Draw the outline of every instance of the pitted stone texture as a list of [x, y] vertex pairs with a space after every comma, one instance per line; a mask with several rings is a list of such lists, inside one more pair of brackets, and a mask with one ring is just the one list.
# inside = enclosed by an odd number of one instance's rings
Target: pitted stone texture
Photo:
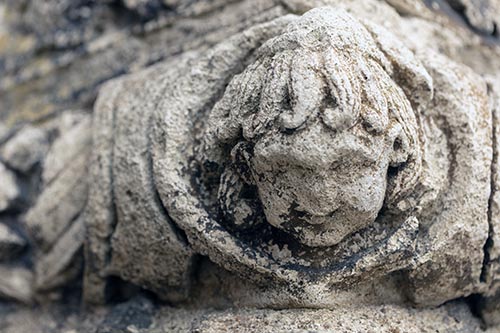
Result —
[[[194, 328], [194, 332], [204, 332], [208, 333], [225, 332], [243, 333], [258, 332], [292, 332], [296, 333], [315, 332], [321, 333], [336, 332], [354, 332], [358, 333], [379, 332], [391, 333], [396, 332], [459, 332], [466, 333], [481, 332], [479, 320], [471, 317], [469, 311], [466, 306], [459, 304], [451, 304], [446, 307], [434, 310], [413, 310], [392, 306], [348, 308], [332, 310], [284, 310], [280, 311], [264, 310], [250, 310], [230, 311], [219, 313], [209, 314]], [[450, 321], [443, 321], [443, 319], [451, 315], [455, 318]]]
[[[387, 205], [397, 206], [407, 188], [411, 188], [418, 177], [421, 160], [416, 120], [407, 98], [391, 78], [391, 72], [397, 68], [402, 76], [411, 75], [413, 80], [403, 81], [413, 101], [428, 99], [432, 88], [430, 78], [421, 65], [401, 45], [391, 45], [390, 40], [374, 27], [367, 28], [340, 10], [321, 8], [307, 13], [282, 36], [272, 39], [259, 51], [257, 62], [231, 82], [224, 96], [214, 108], [207, 133], [207, 137], [215, 136], [214, 142], [207, 141], [208, 148], [218, 142], [235, 145], [231, 152], [234, 163], [249, 168], [244, 181], [248, 186], [256, 186], [268, 223], [291, 234], [308, 246], [330, 246], [338, 243], [347, 236], [373, 224], [387, 194]], [[398, 177], [387, 178], [388, 169], [405, 164], [406, 170], [401, 169]], [[397, 113], [391, 113], [397, 104], [401, 106]], [[237, 138], [241, 129], [244, 138]], [[427, 88], [413, 87], [413, 83]], [[241, 86], [249, 87], [242, 91]]]
[[[118, 275], [124, 279], [154, 290], [166, 299], [178, 300], [186, 297], [194, 252], [170, 216], [170, 210], [165, 208], [157, 193], [156, 184], [159, 180], [153, 170], [157, 151], [153, 147], [167, 139], [166, 143], [175, 142], [178, 138], [166, 136], [159, 142], [151, 136], [152, 126], [156, 120], [155, 109], [163, 103], [165, 94], [176, 96], [173, 90], [188, 89], [190, 85], [206, 90], [208, 95], [214, 92], [212, 86], [223, 85], [240, 65], [242, 60], [271, 35], [276, 34], [289, 18], [276, 23], [257, 25], [244, 34], [240, 33], [208, 54], [219, 53], [233, 58], [221, 57], [219, 63], [206, 56], [196, 59], [200, 54], [187, 54], [174, 65], [169, 63], [107, 86], [97, 103], [94, 121], [94, 156], [91, 170], [92, 184], [86, 216], [89, 238], [87, 245], [86, 291], [88, 301], [96, 301], [100, 292], [94, 287], [99, 278], [106, 279], [108, 274]], [[205, 99], [190, 100], [174, 97], [177, 103], [205, 103]], [[195, 83], [188, 77], [183, 77], [188, 72], [201, 74]], [[172, 163], [177, 163], [178, 155], [163, 155]], [[183, 130], [183, 125], [172, 120], [169, 124]], [[150, 266], [144, 269], [143, 262], [151, 262]], [[138, 222], [144, 226], [138, 230]], [[145, 87], [144, 80], [150, 81]], [[137, 93], [143, 98], [135, 98]], [[168, 110], [176, 110], [169, 105]], [[203, 73], [208, 66], [210, 71]], [[131, 178], [130, 170], [134, 170]], [[208, 78], [213, 78], [212, 84]]]
[[[150, 119], [149, 115], [157, 101], [148, 97], [152, 95], [160, 96], [164, 88], [160, 85], [144, 85], [144, 82], [163, 74], [166, 67], [152, 69], [127, 80], [121, 84], [117, 82], [104, 88], [96, 105], [93, 135], [99, 149], [94, 152], [91, 168], [92, 179], [88, 206], [85, 213], [90, 238], [87, 244], [87, 257], [90, 265], [134, 283], [155, 291], [165, 299], [178, 300], [186, 298], [192, 266], [193, 254], [180, 232], [172, 224], [170, 217], [159, 202], [154, 186], [151, 172], [150, 141], [148, 134]], [[127, 93], [127, 90], [139, 91], [142, 97]], [[87, 273], [94, 275], [98, 272], [87, 269]], [[126, 90], [119, 89], [125, 86]]]
[[[325, 333], [350, 332], [363, 333], [380, 332], [384, 333], [407, 332], [442, 332], [477, 333], [482, 332], [480, 320], [472, 315], [465, 304], [452, 302], [437, 309], [411, 309], [395, 306], [373, 307], [369, 306], [355, 307], [347, 307], [329, 310], [321, 309], [256, 309], [252, 308], [217, 310], [204, 308], [194, 309], [155, 305], [152, 301], [144, 297], [136, 297], [131, 300], [94, 311], [78, 311], [72, 306], [58, 304], [39, 308], [32, 310], [26, 307], [22, 308], [6, 309], [0, 318], [0, 323], [4, 333], [22, 333], [35, 331], [43, 333], [62, 332], [100, 332], [173, 333], [256, 333], [281, 332], [304, 333], [317, 332]], [[489, 329], [486, 333], [495, 333], [499, 330]]]
[[[186, 286], [191, 257], [198, 252], [243, 279], [281, 291], [285, 296], [273, 303], [300, 306], [332, 306], [336, 289], [352, 288], [362, 282], [396, 278], [390, 272], [406, 270], [411, 282], [402, 288], [420, 305], [435, 305], [485, 289], [480, 279], [488, 230], [492, 123], [484, 82], [469, 70], [438, 55], [414, 54], [395, 36], [366, 18], [359, 20], [342, 10], [345, 6], [316, 8], [299, 17], [291, 16], [252, 27], [205, 52], [193, 53], [107, 85], [98, 100], [93, 124], [94, 150], [90, 200], [86, 216], [88, 230], [86, 288], [88, 301], [102, 294], [107, 276], [117, 275], [174, 300], [167, 286]], [[143, 248], [157, 248], [159, 238], [166, 242], [157, 249], [144, 254]], [[174, 261], [178, 270], [162, 269]], [[473, 168], [478, 175], [465, 181]], [[152, 260], [163, 264], [140, 266]]]
[[[218, 204], [211, 201], [209, 191], [214, 191], [213, 183], [208, 186], [202, 183], [199, 194], [190, 189], [193, 175], [189, 174], [193, 167], [187, 168], [190, 157], [185, 155], [193, 141], [193, 137], [189, 129], [191, 120], [198, 112], [201, 117], [206, 106], [220, 89], [224, 89], [224, 75], [219, 81], [214, 81], [212, 91], [203, 86], [204, 76], [212, 77], [214, 71], [218, 70], [225, 75], [231, 75], [227, 64], [216, 67], [212, 63], [226, 57], [233, 61], [233, 55], [226, 54], [226, 49], [233, 49], [229, 41], [211, 50], [206, 57], [200, 58], [175, 86], [175, 90], [161, 102], [165, 106], [157, 109], [154, 120], [153, 159], [156, 184], [163, 203], [174, 221], [186, 232], [188, 239], [197, 251], [208, 254], [211, 259], [230, 270], [247, 278], [262, 283], [272, 277], [277, 287], [281, 283], [290, 287], [288, 291], [302, 304], [315, 304], [328, 294], [325, 290], [329, 284], [346, 283], [347, 278], [361, 278], [360, 275], [368, 276], [371, 268], [377, 267], [380, 274], [405, 266], [411, 258], [414, 237], [418, 222], [411, 218], [401, 221], [400, 228], [379, 235], [378, 225], [373, 227], [370, 235], [359, 242], [368, 248], [356, 249], [366, 255], [359, 260], [348, 261], [351, 255], [348, 242], [336, 249], [326, 249], [332, 253], [326, 254], [324, 248], [316, 251], [294, 245], [293, 240], [286, 236], [274, 243], [272, 231], [266, 224], [263, 230], [253, 230], [253, 234], [262, 234], [263, 238], [239, 239], [238, 230], [234, 235], [224, 229], [231, 226], [218, 221], [200, 204]], [[256, 52], [257, 56], [268, 47], [273, 50], [272, 39]], [[295, 28], [301, 25], [291, 23], [286, 32], [293, 36]], [[324, 270], [321, 274], [308, 266], [319, 265]], [[200, 157], [203, 167], [210, 167], [210, 159], [206, 165], [201, 156], [207, 153], [202, 151]], [[377, 241], [377, 248], [371, 252], [369, 244]], [[211, 133], [199, 132], [200, 138], [210, 137]], [[309, 278], [314, 281], [309, 284], [303, 284], [303, 280]], [[216, 148], [219, 143], [215, 142], [213, 146], [208, 143], [205, 147]], [[210, 172], [203, 176], [212, 181]], [[319, 18], [317, 24], [321, 26], [325, 21]], [[291, 247], [281, 241], [291, 241]], [[189, 105], [183, 105], [182, 100], [189, 101]], [[226, 92], [235, 90], [229, 85]], [[211, 158], [218, 158], [217, 153], [209, 152], [214, 154]], [[329, 13], [333, 9], [324, 9]], [[226, 59], [228, 65], [233, 63]], [[204, 185], [207, 192], [203, 193]], [[218, 167], [215, 162], [215, 172]]]
[[481, 296], [476, 298], [478, 310], [486, 323], [491, 326], [496, 325], [500, 325], [500, 191], [500, 161], [499, 157], [500, 139], [500, 128], [499, 124], [500, 110], [500, 75], [494, 76], [487, 76], [488, 90], [494, 125], [493, 130], [494, 148], [491, 179], [491, 191], [489, 217], [490, 226], [488, 240], [484, 247], [485, 255], [485, 260], [482, 275], [482, 279], [489, 287]]
[[[417, 268], [409, 274], [416, 289], [411, 294], [416, 303], [430, 304], [439, 304], [449, 299], [483, 291], [485, 287], [481, 280], [484, 258], [484, 247], [488, 238], [488, 220], [489, 200], [491, 192], [491, 166], [493, 153], [492, 142], [492, 116], [488, 101], [486, 82], [468, 68], [454, 63], [444, 57], [432, 53], [422, 60], [434, 79], [435, 95], [432, 103], [423, 113], [425, 123], [436, 125], [444, 134], [450, 163], [446, 184], [439, 190], [442, 194], [436, 199], [440, 204], [422, 211], [421, 223], [424, 231], [419, 250], [421, 254]], [[431, 136], [427, 141], [430, 147], [437, 138]], [[440, 159], [441, 152], [433, 158]]]
[[[21, 178], [33, 176], [27, 169], [41, 171], [41, 194], [25, 216], [33, 242], [33, 276], [26, 273], [23, 284], [31, 286], [23, 296], [15, 279], [0, 280], [0, 286], [24, 302], [32, 299], [31, 288], [39, 294], [71, 287], [81, 272], [83, 240], [87, 231], [84, 291], [86, 302], [102, 303], [119, 277], [119, 286], [148, 288], [164, 300], [208, 307], [248, 306], [286, 308], [319, 307], [331, 310], [289, 310], [285, 312], [246, 310], [208, 315], [188, 327], [207, 331], [265, 329], [287, 326], [288, 330], [341, 330], [340, 323], [331, 323], [331, 316], [344, 316], [357, 330], [383, 329], [476, 331], [477, 323], [459, 300], [456, 307], [444, 302], [474, 294], [486, 323], [494, 324], [498, 308], [498, 270], [496, 186], [497, 118], [492, 93], [496, 84], [491, 80], [489, 90], [479, 75], [495, 70], [497, 49], [480, 46], [481, 39], [463, 28], [448, 27], [420, 2], [401, 0], [366, 0], [315, 0], [241, 1], [222, 6], [227, 1], [125, 0], [115, 4], [131, 18], [147, 21], [140, 37], [126, 29], [94, 36], [61, 33], [53, 45], [66, 46], [88, 39], [81, 63], [72, 66], [75, 54], [61, 51], [62, 62], [42, 66], [42, 72], [22, 70], [18, 81], [0, 78], [0, 89], [10, 89], [41, 74], [40, 94], [62, 97], [56, 101], [89, 101], [96, 85], [119, 73], [135, 70], [164, 58], [164, 63], [103, 85], [92, 120], [87, 115], [43, 124], [54, 141], [48, 152], [27, 168], [7, 164]], [[144, 326], [136, 327], [112, 316], [105, 324], [129, 330], [148, 329], [153, 306], [146, 301]], [[62, 2], [55, 13], [85, 12], [86, 1]], [[170, 20], [148, 21], [158, 7], [175, 11]], [[0, 130], [0, 146], [19, 139], [14, 129]], [[409, 310], [408, 299], [421, 306], [445, 305], [435, 310]], [[391, 325], [390, 318], [404, 318], [399, 328]], [[65, 20], [45, 21], [50, 30]], [[177, 17], [195, 15], [207, 13], [201, 20]], [[6, 103], [25, 101], [14, 94]], [[272, 325], [260, 326], [262, 318], [272, 321]], [[36, 107], [43, 115], [54, 111]], [[168, 47], [159, 42], [167, 34]], [[278, 18], [289, 10], [297, 14]], [[96, 8], [108, 6], [91, 2]]]

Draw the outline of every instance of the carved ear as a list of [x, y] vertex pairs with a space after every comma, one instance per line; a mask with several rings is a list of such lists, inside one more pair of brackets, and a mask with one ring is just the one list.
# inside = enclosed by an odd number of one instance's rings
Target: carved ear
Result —
[[234, 146], [231, 152], [231, 158], [233, 163], [233, 167], [239, 175], [244, 182], [249, 185], [253, 185], [255, 184], [251, 170], [251, 160], [253, 149], [250, 143], [246, 142], [240, 142]]
[[[391, 208], [395, 208], [401, 212], [412, 207], [402, 202], [413, 192], [414, 192], [420, 177], [422, 165], [422, 159], [421, 144], [416, 132], [412, 131], [410, 127], [403, 128], [408, 125], [406, 122], [395, 121], [390, 124], [388, 135], [389, 145], [391, 145], [391, 151], [389, 163], [389, 174], [386, 197], [386, 204]], [[417, 136], [412, 137], [412, 133]]]
[[255, 187], [247, 184], [242, 178], [239, 172], [233, 166], [226, 167], [226, 169], [221, 176], [220, 186], [217, 194], [220, 208], [229, 226], [237, 230], [243, 230], [251, 228], [259, 224], [264, 222], [264, 215], [260, 201]]
[[394, 36], [384, 28], [369, 21], [363, 20], [362, 22], [366, 28], [370, 33], [380, 49], [390, 61], [392, 68], [386, 69], [396, 83], [401, 86], [405, 94], [415, 108], [424, 108], [433, 99], [433, 81], [430, 75], [421, 63], [409, 49], [405, 46]]

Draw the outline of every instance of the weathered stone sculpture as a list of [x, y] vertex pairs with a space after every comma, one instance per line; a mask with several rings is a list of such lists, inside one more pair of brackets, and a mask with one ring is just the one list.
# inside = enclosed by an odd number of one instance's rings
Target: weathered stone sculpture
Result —
[[[120, 294], [128, 283], [152, 291], [163, 300], [175, 303], [196, 303], [196, 298], [256, 307], [300, 308], [305, 307], [329, 309], [356, 304], [432, 307], [473, 295], [486, 323], [496, 324], [498, 311], [498, 185], [497, 128], [499, 104], [498, 77], [480, 74], [420, 41], [406, 41], [398, 30], [389, 32], [367, 8], [386, 8], [373, 2], [307, 1], [284, 1], [291, 14], [275, 16], [249, 27], [208, 49], [195, 50], [103, 85], [92, 114], [68, 113], [41, 129], [24, 128], [1, 147], [0, 175], [8, 190], [0, 191], [0, 211], [34, 200], [24, 217], [35, 247], [34, 276], [23, 279], [35, 289], [21, 296], [3, 290], [0, 277], [0, 293], [29, 302], [37, 295], [60, 289], [78, 279], [83, 264], [83, 299], [89, 303], [105, 303], [113, 292]], [[36, 186], [28, 177], [16, 179], [9, 170], [26, 175], [43, 161], [38, 199], [22, 198], [20, 188]], [[0, 259], [4, 248], [24, 247], [22, 239], [3, 241], [0, 232]], [[411, 29], [413, 23], [396, 22], [404, 29]], [[219, 290], [219, 295], [209, 297], [211, 287]]]
[[[286, 285], [289, 292], [306, 306], [325, 301], [332, 287], [377, 278], [398, 270], [406, 270], [416, 303], [435, 304], [480, 290], [484, 245], [488, 236], [487, 208], [490, 188], [491, 140], [491, 115], [488, 109], [485, 85], [464, 69], [438, 60], [427, 61], [430, 74], [415, 56], [380, 27], [369, 23], [363, 24], [338, 8], [316, 8], [300, 17], [288, 17], [249, 29], [203, 55], [157, 77], [164, 81], [163, 89], [148, 72], [151, 88], [143, 87], [141, 78], [126, 79], [105, 89], [96, 110], [94, 135], [95, 153], [102, 163], [93, 162], [92, 183], [98, 190], [91, 194], [88, 214], [89, 250], [87, 260], [97, 259], [88, 274], [107, 271], [160, 292], [167, 290], [164, 281], [180, 275], [173, 287], [186, 283], [192, 254], [201, 252], [220, 265], [248, 279]], [[134, 265], [143, 265], [146, 259], [159, 269], [147, 277], [143, 269], [131, 270]], [[432, 210], [436, 203], [451, 205], [452, 212]], [[456, 74], [466, 78], [461, 88], [451, 81]], [[455, 89], [461, 89], [462, 100], [449, 101]], [[100, 246], [112, 253], [108, 263], [98, 250]], [[143, 230], [151, 235], [137, 234], [137, 223], [146, 223]], [[466, 237], [467, 253], [463, 253], [465, 243], [457, 242], [454, 237]], [[113, 191], [115, 208], [106, 204]], [[159, 98], [156, 108], [143, 104]], [[463, 177], [474, 169], [478, 179]], [[155, 238], [165, 237], [156, 251]], [[433, 81], [439, 82], [433, 100]], [[441, 266], [453, 259], [455, 267]], [[152, 232], [155, 219], [159, 230]], [[99, 234], [107, 225], [108, 233]]]

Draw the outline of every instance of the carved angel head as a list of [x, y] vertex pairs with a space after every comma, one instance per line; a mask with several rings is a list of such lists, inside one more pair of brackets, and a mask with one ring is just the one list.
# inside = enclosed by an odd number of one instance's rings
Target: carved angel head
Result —
[[[270, 40], [260, 48], [256, 55], [256, 61], [230, 82], [223, 97], [216, 105], [212, 113], [207, 141], [213, 140], [223, 147], [222, 151], [231, 151], [231, 162], [227, 163], [223, 180], [228, 178], [227, 169], [233, 177], [235, 172], [245, 185], [255, 187], [267, 222], [287, 232], [308, 246], [330, 246], [336, 244], [348, 235], [369, 225], [375, 220], [384, 205], [394, 207], [414, 185], [419, 175], [421, 163], [421, 147], [418, 122], [410, 101], [403, 91], [416, 85], [411, 76], [417, 81], [421, 74], [405, 64], [393, 65], [398, 59], [397, 51], [391, 48], [389, 57], [373, 31], [343, 11], [324, 8], [311, 11], [289, 26], [287, 32]], [[247, 199], [240, 197], [243, 203], [234, 202], [232, 214], [242, 219], [254, 216]], [[227, 192], [223, 192], [222, 204], [228, 206]], [[405, 71], [394, 72], [403, 67]]]

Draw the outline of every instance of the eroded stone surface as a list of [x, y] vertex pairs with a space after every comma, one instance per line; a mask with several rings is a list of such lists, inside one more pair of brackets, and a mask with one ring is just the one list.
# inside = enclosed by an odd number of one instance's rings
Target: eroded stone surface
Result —
[[[110, 307], [110, 317], [101, 321], [101, 330], [188, 330], [186, 322], [193, 331], [260, 331], [285, 326], [290, 330], [342, 330], [343, 323], [328, 321], [333, 316], [345, 316], [351, 330], [364, 331], [371, 329], [478, 331], [480, 324], [466, 308], [480, 314], [487, 325], [497, 325], [498, 301], [497, 151], [498, 147], [498, 47], [483, 45], [485, 34], [495, 40], [494, 19], [474, 1], [461, 1], [489, 19], [474, 22], [471, 10], [462, 12], [475, 32], [434, 11], [428, 2], [315, 0], [186, 2], [180, 1], [124, 1], [116, 4], [76, 2], [30, 3], [24, 17], [46, 10], [62, 16], [55, 21], [38, 18], [47, 36], [36, 41], [56, 48], [85, 45], [85, 55], [79, 66], [74, 58], [37, 74], [4, 61], [9, 76], [0, 80], [0, 93], [7, 91], [7, 105], [22, 109], [32, 101], [19, 101], [15, 87], [41, 74], [39, 93], [59, 107], [71, 103], [88, 109], [96, 86], [117, 73], [98, 61], [84, 72], [79, 70], [103, 52], [103, 60], [126, 48], [123, 58], [112, 64], [131, 72], [164, 58], [160, 64], [103, 85], [93, 110], [69, 111], [30, 126], [0, 128], [0, 154], [14, 185], [4, 189], [4, 210], [12, 226], [26, 230], [32, 240], [30, 251], [15, 263], [6, 263], [0, 293], [24, 302], [62, 299], [77, 291], [83, 273], [83, 298], [90, 304], [126, 298], [143, 287], [163, 299], [184, 306], [181, 323], [150, 320], [156, 307], [148, 300], [131, 306], [144, 316], [144, 321], [128, 320], [128, 305]], [[208, 313], [207, 307], [234, 307], [285, 308], [285, 312], [242, 310]], [[135, 28], [110, 31], [128, 24], [115, 21], [120, 9]], [[96, 35], [103, 17], [112, 17], [102, 36]], [[164, 31], [168, 32], [170, 45], [157, 53]], [[61, 80], [46, 91], [50, 77]], [[396, 317], [402, 323], [397, 328], [388, 323]], [[289, 310], [302, 307], [325, 308], [321, 310]], [[81, 21], [70, 28], [73, 13]], [[38, 115], [55, 113], [40, 107]], [[203, 14], [207, 23], [200, 26], [199, 15]], [[73, 85], [59, 91], [70, 80]], [[412, 304], [424, 309], [410, 310]], [[459, 5], [447, 9], [460, 11]]]
[[[485, 244], [488, 237], [488, 208], [492, 151], [492, 123], [485, 83], [470, 70], [439, 55], [422, 52], [417, 57], [385, 29], [368, 21], [359, 21], [339, 8], [324, 7], [312, 10], [300, 17], [289, 17], [290, 23], [270, 23], [284, 26], [284, 32], [275, 37], [269, 28], [264, 35], [258, 26], [215, 47], [206, 54], [179, 61], [177, 69], [159, 68], [115, 83], [103, 93], [97, 106], [95, 126], [103, 126], [94, 142], [104, 163], [92, 182], [101, 185], [114, 182], [106, 200], [97, 199], [87, 218], [101, 212], [102, 203], [132, 196], [132, 190], [119, 195], [121, 175], [134, 168], [136, 152], [146, 159], [146, 165], [135, 174], [151, 177], [169, 217], [185, 233], [190, 247], [227, 269], [258, 284], [271, 281], [288, 296], [282, 299], [287, 305], [293, 298], [302, 305], [329, 304], [331, 288], [379, 278], [399, 269], [407, 272], [410, 288], [403, 291], [418, 305], [438, 305], [448, 300], [485, 290], [481, 280]], [[145, 286], [152, 282], [141, 272], [133, 273], [122, 263], [134, 257], [126, 254], [133, 238], [121, 235], [128, 213], [118, 208], [118, 223], [112, 213], [106, 213], [110, 222], [90, 222], [103, 230], [90, 238], [90, 259], [103, 257], [112, 245], [111, 267], [102, 266], [105, 259], [95, 260], [95, 266]], [[150, 121], [144, 110], [151, 110], [149, 103], [158, 103]], [[139, 83], [145, 76], [152, 84], [145, 87]], [[251, 56], [247, 52], [260, 44], [264, 44]], [[121, 123], [127, 123], [125, 135], [120, 134]], [[151, 137], [139, 134], [144, 131], [153, 133]], [[474, 170], [476, 178], [466, 178]], [[245, 62], [244, 71], [236, 66]], [[112, 136], [109, 125], [116, 129]]]
[[[471, 315], [466, 305], [459, 303], [451, 303], [437, 310], [421, 309], [411, 309], [395, 306], [341, 308], [329, 310], [325, 309], [285, 309], [281, 310], [265, 309], [229, 309], [225, 310], [203, 309], [187, 309], [165, 306], [159, 308], [143, 297], [138, 297], [108, 309], [68, 315], [58, 306], [38, 309], [38, 315], [25, 309], [17, 309], [0, 318], [0, 324], [6, 333], [21, 333], [34, 330], [44, 333], [56, 330], [63, 332], [124, 332], [157, 333], [233, 332], [237, 333], [256, 332], [291, 332], [295, 333], [316, 332], [332, 333], [337, 332], [355, 332], [359, 333], [370, 332], [432, 332], [437, 330], [441, 332], [484, 332], [480, 327], [480, 321]], [[490, 329], [486, 332], [494, 333], [499, 331]]]

